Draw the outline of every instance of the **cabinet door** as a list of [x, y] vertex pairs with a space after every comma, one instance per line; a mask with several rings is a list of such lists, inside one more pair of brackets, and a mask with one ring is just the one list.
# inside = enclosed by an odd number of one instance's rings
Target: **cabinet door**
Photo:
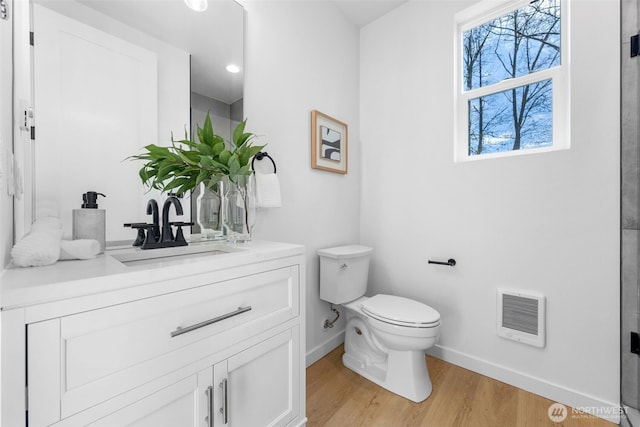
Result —
[[208, 368], [200, 373], [193, 375], [160, 390], [134, 403], [87, 425], [93, 427], [108, 427], [119, 426], [140, 427], [173, 427], [178, 426], [191, 427], [209, 427], [209, 418], [211, 401], [209, 396], [211, 392], [212, 368]]
[[299, 328], [295, 327], [245, 350], [214, 366], [214, 397], [213, 402], [214, 426], [255, 427], [284, 426], [297, 416], [299, 412], [299, 373]]

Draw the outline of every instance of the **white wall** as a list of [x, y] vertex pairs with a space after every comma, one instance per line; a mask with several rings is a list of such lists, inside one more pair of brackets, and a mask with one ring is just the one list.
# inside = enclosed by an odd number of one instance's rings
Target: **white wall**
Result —
[[[411, 1], [361, 30], [361, 84], [360, 107], [363, 170], [362, 243], [376, 248], [372, 272], [373, 290], [411, 297], [432, 305], [442, 314], [442, 334], [434, 353], [439, 357], [573, 406], [616, 405], [619, 401], [619, 2], [615, 0], [572, 1], [571, 30], [572, 130], [571, 150], [464, 163], [453, 163], [453, 15], [465, 2], [435, 1]], [[540, 349], [499, 338], [496, 334], [496, 288], [500, 286], [539, 292], [547, 296], [547, 346]], [[456, 268], [427, 265], [427, 259], [457, 259]]]
[[[319, 300], [319, 265], [316, 249], [359, 241], [360, 147], [358, 108], [359, 33], [357, 28], [348, 22], [329, 1], [259, 1], [241, 1], [247, 10], [245, 46], [245, 115], [248, 119], [246, 130], [262, 136], [259, 142], [268, 144], [265, 150], [276, 160], [283, 202], [282, 208], [260, 209], [255, 228], [255, 238], [299, 243], [306, 245], [307, 323], [307, 362], [313, 361], [341, 341], [339, 332], [345, 326], [342, 322], [329, 332], [323, 332], [320, 326], [323, 319], [331, 316], [327, 304]], [[349, 124], [349, 174], [343, 175], [310, 169], [310, 121], [313, 108]]]

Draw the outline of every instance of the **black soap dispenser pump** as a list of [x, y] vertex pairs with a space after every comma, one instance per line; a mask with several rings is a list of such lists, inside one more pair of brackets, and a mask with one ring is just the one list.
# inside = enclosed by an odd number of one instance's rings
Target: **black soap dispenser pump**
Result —
[[72, 239], [93, 239], [98, 241], [100, 245], [100, 253], [103, 253], [106, 247], [106, 213], [104, 209], [98, 209], [97, 198], [99, 196], [107, 197], [104, 194], [93, 191], [89, 191], [83, 194], [83, 202], [80, 209], [74, 209], [72, 219]]

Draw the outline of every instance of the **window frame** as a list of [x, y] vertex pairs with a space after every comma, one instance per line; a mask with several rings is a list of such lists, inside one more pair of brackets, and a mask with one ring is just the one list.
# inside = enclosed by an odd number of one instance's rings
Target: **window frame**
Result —
[[[499, 17], [526, 6], [532, 2], [528, 0], [485, 0], [456, 14], [454, 20], [454, 162], [463, 162], [515, 156], [570, 149], [570, 113], [569, 109], [570, 89], [569, 72], [570, 68], [569, 45], [569, 0], [560, 0], [560, 44], [560, 65], [518, 77], [505, 79], [496, 83], [468, 90], [464, 89], [463, 52], [464, 32]], [[493, 94], [549, 79], [552, 81], [552, 144], [549, 146], [471, 155], [469, 153], [469, 135], [468, 131], [469, 113], [469, 100]]]

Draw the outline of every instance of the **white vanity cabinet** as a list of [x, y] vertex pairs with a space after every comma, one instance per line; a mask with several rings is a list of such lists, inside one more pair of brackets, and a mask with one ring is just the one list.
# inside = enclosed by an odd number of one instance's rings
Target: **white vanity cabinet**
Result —
[[[268, 259], [228, 268], [131, 286], [120, 289], [3, 310], [3, 374], [8, 363], [24, 371], [25, 398], [21, 398], [18, 390], [10, 390], [21, 376], [14, 373], [2, 381], [2, 425], [55, 426], [122, 426], [187, 427], [234, 426], [238, 427], [301, 426], [305, 424], [304, 385], [304, 302], [303, 257], [299, 255]], [[19, 336], [18, 327], [23, 329], [25, 363], [6, 358], [21, 354], [16, 348], [6, 351], [6, 327], [16, 327], [9, 335]]]

